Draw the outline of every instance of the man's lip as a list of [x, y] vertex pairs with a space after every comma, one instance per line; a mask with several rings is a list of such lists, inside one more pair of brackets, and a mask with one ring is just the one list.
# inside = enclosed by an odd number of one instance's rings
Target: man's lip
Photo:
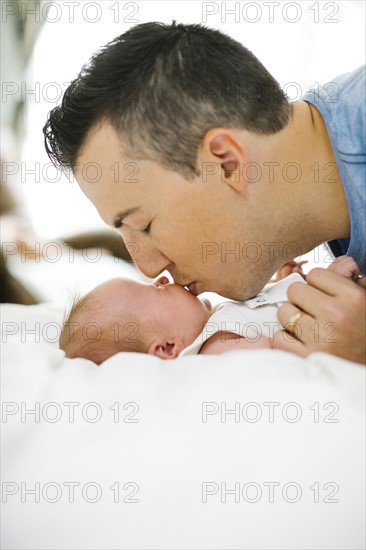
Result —
[[193, 282], [188, 285], [186, 285], [189, 291], [196, 296], [198, 295], [197, 286], [197, 282]]

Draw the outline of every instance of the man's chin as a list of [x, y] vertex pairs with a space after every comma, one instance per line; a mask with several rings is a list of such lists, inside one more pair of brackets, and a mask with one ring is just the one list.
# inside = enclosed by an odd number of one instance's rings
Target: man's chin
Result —
[[252, 298], [258, 294], [259, 291], [260, 293], [261, 288], [257, 291], [255, 292], [251, 289], [243, 287], [242, 289], [223, 289], [219, 291], [215, 292], [224, 298], [226, 298], [235, 301], [244, 301]]
[[[233, 284], [233, 286], [227, 287], [229, 286], [220, 287], [213, 284], [208, 284], [207, 287], [201, 283], [196, 283], [194, 288], [195, 292], [199, 295], [206, 292], [210, 293], [214, 293], [224, 298], [235, 301], [244, 301], [252, 298], [258, 294], [262, 290], [266, 283], [261, 284], [261, 282], [257, 277], [253, 284], [250, 285], [246, 284], [241, 285], [237, 284]], [[201, 301], [204, 300], [200, 297]]]

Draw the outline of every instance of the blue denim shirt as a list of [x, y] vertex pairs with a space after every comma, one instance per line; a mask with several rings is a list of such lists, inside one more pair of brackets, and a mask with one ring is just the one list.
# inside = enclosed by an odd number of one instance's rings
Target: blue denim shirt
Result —
[[350, 217], [351, 232], [350, 239], [339, 239], [326, 243], [335, 257], [345, 254], [352, 256], [359, 266], [362, 273], [366, 274], [366, 101], [365, 66], [363, 65], [355, 70], [337, 77], [315, 90], [309, 90], [301, 99], [315, 106], [322, 116], [326, 125], [347, 199]]

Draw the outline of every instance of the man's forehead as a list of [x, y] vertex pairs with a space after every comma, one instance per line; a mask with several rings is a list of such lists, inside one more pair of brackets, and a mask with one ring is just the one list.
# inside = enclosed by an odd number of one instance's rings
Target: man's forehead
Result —
[[92, 126], [87, 134], [83, 145], [80, 151], [80, 158], [95, 154], [106, 152], [117, 149], [122, 154], [123, 151], [121, 139], [116, 130], [109, 121], [104, 119]]
[[80, 184], [105, 182], [109, 180], [115, 183], [126, 181], [126, 174], [124, 169], [128, 166], [128, 162], [132, 163], [132, 159], [128, 156], [124, 150], [122, 140], [115, 129], [110, 122], [104, 120], [96, 124], [90, 129], [84, 142], [80, 150], [74, 169], [74, 173], [77, 180]]
[[142, 182], [134, 183], [126, 182], [122, 175], [118, 180], [116, 175], [113, 171], [116, 167], [116, 162], [112, 167], [105, 162], [99, 164], [97, 160], [92, 163], [81, 165], [75, 171], [75, 177], [84, 195], [91, 201], [98, 211], [100, 216], [106, 224], [112, 227], [117, 227], [121, 225], [118, 221], [122, 222], [124, 218], [138, 212], [143, 205], [148, 202], [150, 194], [148, 189], [142, 190]]

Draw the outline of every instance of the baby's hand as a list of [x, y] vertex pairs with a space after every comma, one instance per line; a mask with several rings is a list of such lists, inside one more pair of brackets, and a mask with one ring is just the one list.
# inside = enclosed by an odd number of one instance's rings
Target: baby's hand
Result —
[[306, 281], [306, 276], [302, 270], [302, 266], [308, 261], [304, 260], [303, 261], [297, 262], [293, 261], [289, 261], [282, 265], [276, 273], [274, 278], [269, 282], [277, 282], [282, 279], [293, 273], [299, 273]]
[[358, 284], [364, 287], [365, 285], [365, 277], [360, 277], [360, 270], [357, 264], [352, 257], [344, 255], [337, 258], [329, 265], [328, 269], [345, 277], [352, 280]]

